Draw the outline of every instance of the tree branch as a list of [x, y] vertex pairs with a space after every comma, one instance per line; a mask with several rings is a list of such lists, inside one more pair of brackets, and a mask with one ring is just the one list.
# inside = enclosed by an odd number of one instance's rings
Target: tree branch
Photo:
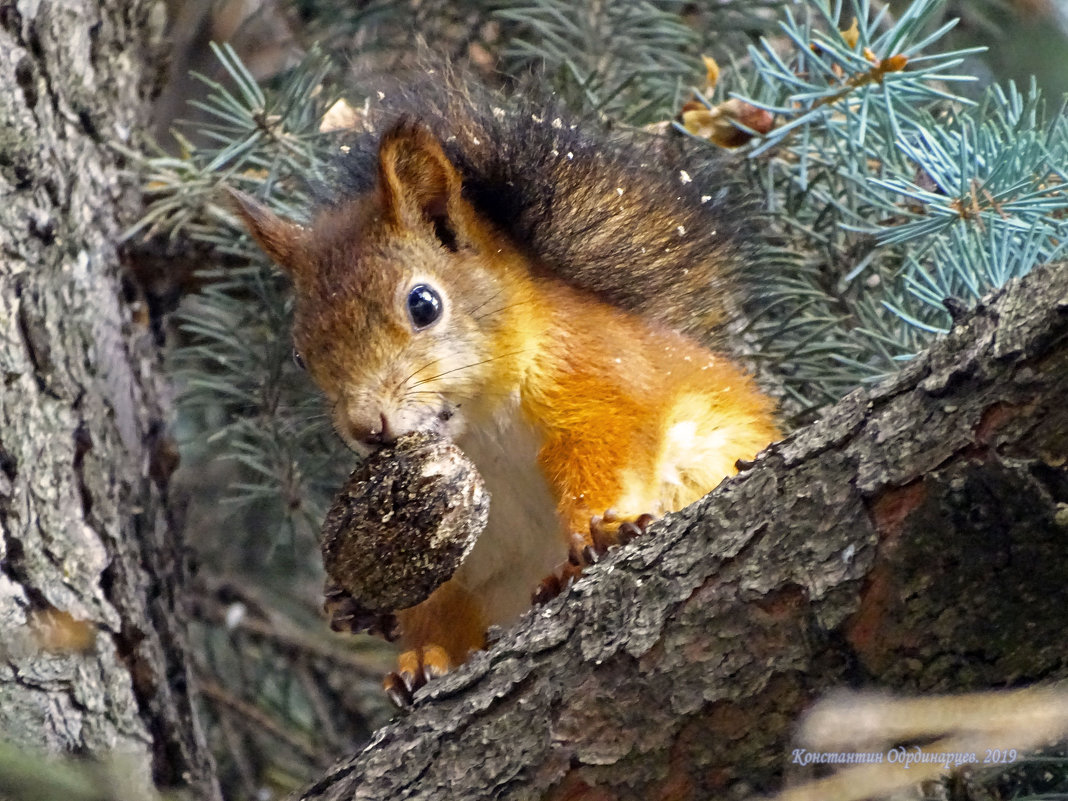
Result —
[[695, 505], [654, 525], [649, 536], [611, 555], [562, 597], [528, 615], [462, 669], [428, 685], [411, 714], [380, 731], [367, 750], [333, 769], [302, 798], [693, 799], [742, 795], [777, 788], [788, 760], [790, 729], [803, 707], [832, 686], [875, 686], [915, 692], [993, 687], [1064, 676], [1063, 632], [1068, 625], [1068, 551], [1063, 546], [1068, 512], [1068, 268], [1051, 264], [988, 299], [965, 323], [882, 385], [850, 394], [815, 423], [769, 449], [756, 464]]

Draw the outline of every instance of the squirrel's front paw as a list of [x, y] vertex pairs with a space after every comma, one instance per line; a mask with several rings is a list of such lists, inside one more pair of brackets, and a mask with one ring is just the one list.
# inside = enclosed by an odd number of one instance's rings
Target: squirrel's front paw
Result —
[[559, 594], [571, 584], [585, 568], [599, 561], [613, 545], [625, 545], [644, 532], [656, 518], [651, 514], [642, 514], [632, 519], [619, 517], [613, 510], [607, 510], [604, 514], [590, 517], [588, 538], [576, 533], [571, 535], [567, 562], [563, 563], [540, 583], [532, 598], [534, 604], [542, 604]]
[[432, 679], [444, 675], [453, 667], [447, 653], [441, 646], [429, 645], [404, 652], [398, 657], [397, 670], [386, 675], [383, 681], [383, 689], [396, 706], [403, 709], [411, 705], [415, 691]]
[[589, 521], [589, 542], [577, 535], [573, 535], [569, 552], [569, 562], [582, 568], [595, 563], [603, 557], [610, 547], [617, 545], [625, 545], [638, 536], [646, 533], [649, 525], [657, 518], [653, 515], [647, 513], [632, 518], [620, 517], [611, 508], [602, 515], [594, 515]]
[[360, 606], [349, 593], [336, 584], [328, 581], [324, 589], [324, 610], [328, 617], [331, 629], [338, 632], [355, 633], [368, 633], [382, 637], [388, 641], [395, 640], [400, 630], [394, 614], [369, 611]]

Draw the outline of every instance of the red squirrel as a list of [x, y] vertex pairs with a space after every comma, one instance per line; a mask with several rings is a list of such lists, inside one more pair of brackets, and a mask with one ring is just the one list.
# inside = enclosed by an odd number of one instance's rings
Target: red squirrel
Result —
[[654, 146], [620, 135], [591, 134], [559, 110], [524, 106], [507, 110], [467, 91], [444, 90], [381, 114], [382, 125], [343, 146], [339, 192], [304, 225], [278, 216], [245, 194], [235, 193], [238, 212], [256, 241], [292, 280], [296, 303], [293, 335], [297, 356], [328, 400], [335, 429], [352, 450], [363, 453], [416, 429], [451, 438], [476, 465], [492, 495], [488, 525], [457, 572], [419, 605], [395, 612], [403, 652], [397, 672], [386, 678], [387, 692], [403, 703], [426, 678], [446, 671], [483, 646], [488, 625], [508, 623], [528, 608], [540, 583], [552, 593], [609, 543], [630, 537], [651, 518], [692, 504], [778, 436], [773, 403], [738, 364], [697, 338], [723, 321], [727, 278], [749, 251], [735, 235], [729, 196], [694, 170], [694, 176]]

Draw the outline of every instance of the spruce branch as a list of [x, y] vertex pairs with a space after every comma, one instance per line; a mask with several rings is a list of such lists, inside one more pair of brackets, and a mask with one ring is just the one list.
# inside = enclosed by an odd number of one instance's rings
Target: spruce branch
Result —
[[779, 366], [786, 395], [801, 408], [812, 408], [860, 383], [882, 378], [951, 324], [946, 299], [967, 303], [1065, 252], [1065, 166], [1068, 162], [1068, 137], [1063, 109], [1047, 121], [1037, 86], [1022, 94], [1013, 86], [991, 88], [979, 103], [948, 91], [947, 85], [973, 80], [954, 71], [976, 48], [939, 52], [934, 49], [955, 24], [941, 19], [942, 0], [917, 0], [895, 19], [865, 0], [810, 0], [797, 13], [786, 8], [781, 41], [765, 40], [748, 50], [753, 72], [739, 76], [718, 94], [774, 114], [776, 123], [766, 131], [750, 131], [751, 181], [765, 193], [772, 227], [795, 258], [784, 270], [750, 279], [762, 297], [754, 306], [757, 356]]
[[579, 8], [567, 0], [506, 0], [495, 13], [497, 17], [518, 27], [503, 51], [506, 62], [515, 73], [543, 66], [572, 105], [643, 123], [662, 116], [673, 104], [683, 86], [683, 77], [691, 71], [698, 38], [677, 13], [661, 7], [679, 3], [656, 3], [646, 0], [624, 3], [594, 1]]
[[285, 536], [295, 528], [312, 532], [347, 462], [334, 444], [318, 399], [290, 360], [288, 338], [278, 333], [289, 330], [291, 311], [286, 284], [249, 240], [218, 192], [223, 182], [257, 193], [280, 212], [297, 217], [310, 205], [309, 189], [320, 172], [333, 139], [319, 131], [319, 122], [332, 100], [322, 82], [329, 68], [320, 52], [314, 50], [274, 93], [263, 91], [229, 46], [212, 46], [229, 79], [226, 84], [201, 77], [210, 92], [195, 104], [208, 115], [199, 132], [209, 143], [198, 148], [187, 146], [180, 157], [161, 155], [146, 160], [146, 192], [151, 200], [146, 216], [127, 232], [127, 237], [186, 237], [224, 259], [246, 264], [200, 271], [203, 289], [180, 309], [175, 320], [182, 339], [170, 354], [170, 365], [180, 390], [179, 404], [194, 429], [210, 432], [201, 445], [222, 453], [241, 467], [241, 478], [229, 484], [229, 499], [245, 506], [268, 504], [277, 506], [278, 535]]

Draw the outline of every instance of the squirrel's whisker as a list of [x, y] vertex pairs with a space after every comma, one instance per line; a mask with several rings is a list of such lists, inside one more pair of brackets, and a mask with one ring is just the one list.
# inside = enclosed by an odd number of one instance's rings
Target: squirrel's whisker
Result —
[[497, 308], [475, 317], [476, 320], [482, 321], [496, 314], [521, 306], [530, 304], [534, 301], [528, 300], [520, 301]]
[[470, 311], [469, 313], [473, 316], [481, 309], [486, 305], [497, 298], [503, 293], [503, 289], [499, 290]]
[[395, 392], [404, 395], [405, 388], [409, 381], [419, 373], [437, 363], [440, 362], [440, 358], [435, 358], [415, 370], [396, 385]]
[[426, 379], [423, 379], [413, 385], [413, 388], [432, 382], [450, 374], [460, 371], [483, 365], [497, 360], [521, 354], [529, 349], [522, 349], [510, 352], [448, 370]]

